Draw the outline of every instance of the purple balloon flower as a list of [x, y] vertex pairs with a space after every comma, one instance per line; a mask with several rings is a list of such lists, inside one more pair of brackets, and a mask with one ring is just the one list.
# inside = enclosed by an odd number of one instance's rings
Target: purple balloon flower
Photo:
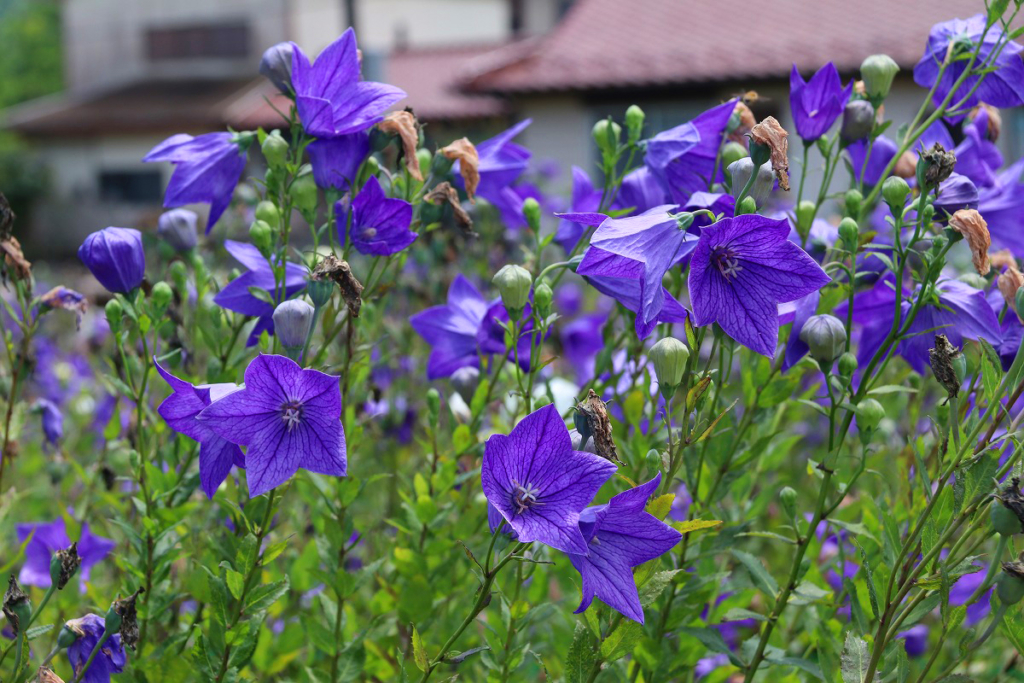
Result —
[[195, 386], [174, 376], [154, 360], [157, 370], [174, 392], [159, 405], [158, 412], [173, 430], [192, 439], [200, 444], [199, 461], [200, 479], [203, 490], [211, 500], [217, 489], [226, 478], [233, 464], [244, 469], [245, 460], [238, 446], [220, 436], [197, 418], [198, 414], [213, 402], [240, 388], [236, 385], [227, 383]]
[[648, 142], [645, 160], [646, 165], [661, 182], [673, 201], [683, 204], [692, 192], [709, 189], [716, 179], [711, 177], [715, 169], [718, 154], [727, 126], [736, 106], [734, 99], [706, 111], [690, 121], [658, 134]]
[[244, 388], [226, 395], [202, 410], [197, 419], [226, 440], [246, 447], [245, 459], [250, 497], [254, 497], [279, 486], [293, 476], [299, 468], [324, 475], [345, 476], [347, 469], [345, 434], [340, 419], [342, 407], [338, 377], [302, 367], [284, 356], [260, 354], [246, 367]]
[[595, 313], [581, 316], [562, 327], [560, 334], [564, 356], [568, 366], [575, 371], [577, 383], [582, 385], [593, 378], [595, 369], [595, 359], [597, 355], [604, 347], [602, 331], [607, 321], [607, 314]]
[[[950, 101], [960, 109], [970, 108], [982, 101], [997, 107], [1013, 107], [1024, 104], [1024, 62], [1021, 57], [1024, 47], [1013, 41], [1006, 41], [997, 58], [990, 60], [1001, 37], [1001, 29], [997, 24], [985, 32], [986, 18], [985, 14], [978, 14], [966, 20], [955, 19], [937, 24], [931, 29], [923, 56], [914, 69], [914, 81], [922, 87], [931, 88], [938, 80], [941, 63], [945, 60], [951, 43], [962, 44], [964, 52], [973, 51], [977, 43], [981, 45], [975, 69], [984, 64], [996, 69], [987, 75], [977, 89], [961, 103], [960, 100], [970, 93], [979, 79], [977, 75], [968, 76]], [[948, 63], [932, 99], [937, 106], [944, 100], [966, 68], [966, 59]]]
[[417, 238], [417, 234], [409, 229], [412, 219], [412, 205], [404, 200], [387, 198], [376, 177], [371, 176], [352, 202], [339, 200], [334, 206], [339, 240], [343, 241], [347, 229], [353, 245], [360, 253], [377, 256], [392, 255], [405, 249]]
[[[31, 535], [32, 537], [25, 549], [25, 561], [17, 579], [23, 584], [46, 588], [51, 587], [50, 566], [51, 558], [57, 550], [69, 548], [72, 542], [67, 533], [65, 519], [61, 517], [49, 523], [28, 523], [15, 525], [19, 543], [23, 543]], [[87, 583], [90, 577], [92, 567], [105, 558], [116, 546], [115, 541], [93, 534], [90, 530], [88, 523], [82, 522], [77, 550], [82, 562], [78, 573], [81, 592], [85, 592]]]
[[695, 325], [703, 326], [716, 321], [730, 337], [758, 353], [771, 357], [775, 352], [778, 336], [778, 304], [799, 299], [827, 284], [831, 279], [807, 253], [788, 240], [790, 229], [788, 222], [751, 214], [723, 220], [702, 229], [690, 266], [689, 287]]
[[230, 204], [234, 191], [245, 168], [249, 140], [228, 132], [217, 132], [194, 137], [186, 134], [173, 135], [155, 147], [143, 158], [143, 162], [169, 161], [175, 164], [176, 168], [168, 185], [164, 201], [164, 208], [177, 207], [193, 203], [206, 203], [211, 205], [206, 227], [207, 235]]
[[[104, 633], [105, 621], [103, 617], [90, 613], [83, 617], [66, 622], [66, 626], [78, 636], [77, 640], [67, 648], [67, 654], [76, 677], [88, 661], [90, 654]], [[113, 674], [121, 673], [126, 663], [126, 654], [123, 648], [120, 635], [116, 633], [107, 639], [95, 658], [81, 677], [81, 683], [109, 683]]]
[[870, 148], [866, 140], [860, 140], [848, 145], [847, 151], [855, 179], [870, 186], [876, 185], [884, 179], [882, 175], [888, 165], [898, 150], [897, 143], [883, 135], [875, 139]]
[[643, 213], [655, 207], [668, 203], [669, 199], [664, 188], [658, 179], [647, 166], [641, 166], [628, 173], [624, 178], [617, 197], [613, 205], [615, 209], [632, 209], [631, 214]]
[[1024, 157], [1003, 171], [997, 174], [995, 184], [990, 187], [979, 188], [979, 211], [987, 221], [993, 246], [999, 248], [1008, 248], [1018, 257], [1024, 257]]
[[608, 605], [628, 618], [643, 624], [644, 616], [632, 569], [669, 551], [682, 537], [680, 533], [644, 510], [649, 496], [656, 491], [661, 481], [661, 473], [649, 482], [612, 497], [608, 504], [588, 507], [579, 516], [580, 530], [588, 544], [589, 554], [569, 554], [570, 560], [582, 577], [582, 601], [574, 613], [581, 613], [589, 607], [594, 597], [598, 597]]
[[[249, 288], [261, 289], [275, 295], [276, 283], [274, 273], [270, 263], [255, 246], [226, 239], [224, 245], [227, 251], [237, 260], [250, 270], [232, 281], [214, 297], [214, 302], [225, 309], [259, 319], [249, 336], [247, 346], [256, 344], [262, 331], [266, 330], [272, 335], [274, 331], [272, 317], [275, 306], [253, 295]], [[306, 268], [288, 261], [285, 265], [285, 287], [284, 298], [288, 299], [304, 289], [306, 285]]]
[[113, 293], [127, 293], [140, 286], [145, 276], [145, 258], [141, 234], [138, 230], [127, 228], [109, 227], [89, 235], [78, 249], [78, 257], [92, 273], [104, 288]]
[[301, 48], [293, 44], [292, 71], [291, 75], [299, 117], [307, 133], [318, 138], [331, 138], [364, 131], [383, 119], [383, 112], [407, 95], [397, 87], [381, 83], [362, 81], [360, 60], [354, 30], [350, 28], [323, 50], [312, 64]]
[[842, 113], [852, 91], [852, 81], [843, 89], [838, 72], [833, 62], [829, 62], [816, 72], [809, 81], [805, 82], [794, 64], [790, 76], [790, 102], [793, 119], [799, 136], [806, 142], [812, 142], [824, 135]]
[[34, 407], [40, 412], [42, 429], [47, 442], [51, 446], [56, 446], [63, 436], [63, 417], [57, 405], [48, 399], [43, 398], [35, 400]]
[[[575, 213], [583, 213], [596, 212], [600, 207], [602, 191], [594, 186], [586, 171], [577, 166], [572, 166], [573, 179], [570, 212]], [[563, 249], [567, 253], [571, 253], [587, 230], [589, 226], [563, 219], [557, 228], [554, 239]]]
[[352, 184], [355, 180], [361, 165], [370, 153], [369, 135], [365, 133], [355, 133], [332, 138], [318, 139], [309, 144], [307, 148], [316, 186], [325, 189], [330, 188], [344, 192], [350, 190]]
[[482, 487], [487, 499], [516, 533], [521, 542], [538, 541], [564, 552], [588, 555], [588, 542], [580, 528], [580, 514], [605, 482], [614, 474], [616, 467], [610, 461], [593, 454], [572, 450], [571, 440], [564, 422], [555, 407], [549, 404], [522, 419], [508, 435], [493, 434], [486, 442], [481, 471]]
[[952, 214], [961, 209], [977, 209], [979, 201], [978, 191], [971, 179], [958, 173], [954, 173], [939, 185], [938, 194], [934, 202], [935, 218], [940, 222], [945, 223]]
[[953, 149], [956, 159], [956, 172], [969, 178], [979, 187], [993, 187], [997, 181], [997, 171], [1003, 164], [1003, 157], [997, 145], [988, 139], [988, 128], [989, 114], [987, 110], [981, 108], [976, 117], [963, 125], [964, 140]]

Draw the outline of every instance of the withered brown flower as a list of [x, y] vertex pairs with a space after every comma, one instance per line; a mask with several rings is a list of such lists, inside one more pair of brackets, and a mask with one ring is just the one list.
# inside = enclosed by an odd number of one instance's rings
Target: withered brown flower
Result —
[[123, 645], [128, 647], [134, 651], [139, 638], [139, 629], [137, 621], [137, 608], [136, 604], [138, 596], [146, 590], [140, 586], [132, 595], [123, 599], [117, 599], [112, 603], [112, 608], [117, 615], [121, 617], [121, 623], [119, 631]]
[[31, 263], [25, 258], [18, 240], [13, 235], [0, 240], [0, 250], [4, 255], [4, 274], [15, 280], [26, 280], [30, 278], [31, 274]]
[[1017, 292], [1024, 284], [1024, 274], [1016, 268], [1016, 265], [1010, 265], [1001, 273], [997, 279], [997, 285], [1007, 305], [1011, 310], [1016, 311], [1016, 296]]
[[924, 177], [925, 182], [931, 187], [937, 186], [951, 175], [956, 165], [956, 157], [954, 153], [946, 150], [940, 143], [936, 142], [929, 148], [921, 152], [920, 159], [925, 164]]
[[976, 270], [980, 275], [987, 275], [990, 270], [990, 265], [988, 251], [991, 245], [991, 240], [986, 221], [976, 209], [960, 209], [953, 214], [949, 221], [949, 227], [962, 235], [971, 249], [973, 263]]
[[456, 222], [463, 231], [471, 235], [475, 235], [472, 229], [473, 226], [472, 219], [462, 206], [457, 191], [447, 182], [442, 182], [437, 185], [428, 192], [424, 197], [424, 201], [434, 205], [439, 203], [447, 204], [452, 208]]
[[348, 263], [338, 259], [332, 255], [328, 255], [312, 271], [311, 278], [319, 281], [330, 280], [336, 283], [339, 287], [351, 317], [358, 317], [361, 306], [361, 294], [363, 290], [363, 286], [355, 277]]
[[479, 181], [479, 155], [474, 145], [469, 139], [464, 137], [451, 143], [439, 151], [449, 160], [458, 160], [460, 164], [460, 170], [465, 186], [466, 192], [471, 202], [475, 202], [475, 194]]
[[419, 181], [424, 181], [418, 158], [416, 153], [419, 139], [419, 125], [413, 113], [407, 110], [389, 113], [378, 125], [379, 129], [386, 133], [396, 135], [401, 139], [405, 165], [411, 177]]
[[788, 162], [788, 134], [774, 117], [769, 116], [752, 127], [750, 135], [753, 142], [763, 145], [767, 145], [770, 150], [772, 168], [776, 175], [781, 189], [789, 191]]
[[954, 364], [962, 361], [962, 354], [960, 350], [953, 346], [945, 335], [935, 334], [935, 347], [929, 350], [930, 365], [937, 380], [946, 390], [950, 397], [954, 397], [958, 395], [961, 383], [956, 374]]
[[592, 437], [596, 454], [609, 460], [620, 463], [612, 435], [611, 419], [604, 401], [598, 396], [594, 390], [590, 389], [586, 398], [576, 405], [577, 412], [584, 417], [585, 424], [579, 425], [585, 428], [579, 430], [584, 438], [582, 442], [585, 443], [587, 437]]

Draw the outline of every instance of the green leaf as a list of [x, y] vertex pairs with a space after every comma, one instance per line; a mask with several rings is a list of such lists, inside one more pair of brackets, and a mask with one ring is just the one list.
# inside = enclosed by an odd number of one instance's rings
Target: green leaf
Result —
[[745, 662], [728, 645], [718, 629], [707, 627], [702, 628], [690, 627], [684, 627], [679, 629], [680, 633], [692, 636], [698, 640], [709, 650], [721, 654], [727, 655], [732, 663], [738, 667], [745, 667]]
[[588, 628], [581, 623], [577, 621], [572, 642], [566, 657], [565, 668], [565, 683], [586, 683], [588, 679], [595, 660], [595, 654], [594, 649], [595, 639]]
[[1007, 638], [1015, 647], [1019, 655], [1024, 656], [1024, 618], [1022, 618], [1020, 607], [1016, 609], [1017, 613], [1016, 615], [1011, 614], [1012, 608], [1007, 613], [1002, 621], [1000, 629]]
[[779, 588], [777, 583], [761, 562], [761, 560], [743, 551], [732, 549], [732, 554], [747, 570], [755, 586], [768, 596], [773, 604], [776, 596], [779, 592]]
[[601, 644], [600, 652], [604, 662], [613, 662], [630, 653], [643, 635], [643, 626], [631, 620], [623, 620], [620, 624]]
[[27, 640], [31, 641], [48, 632], [54, 628], [53, 624], [49, 624], [45, 625], [37, 626], [31, 628], [26, 631], [26, 636]]
[[429, 659], [423, 644], [422, 638], [415, 626], [413, 624], [412, 635], [412, 643], [414, 656], [414, 660], [417, 666], [421, 671], [426, 672], [429, 667]]
[[241, 598], [244, 587], [244, 578], [241, 573], [230, 569], [227, 569], [225, 578], [228, 588], [234, 598], [239, 599]]
[[267, 609], [288, 592], [290, 585], [288, 579], [287, 578], [268, 584], [259, 585], [250, 592], [247, 598], [246, 612], [251, 613], [262, 611]]
[[867, 643], [853, 634], [853, 632], [847, 632], [844, 649], [841, 655], [841, 675], [844, 683], [862, 683], [868, 672], [869, 658]]
[[640, 592], [640, 602], [642, 606], [646, 606], [654, 602], [671, 582], [676, 575], [683, 570], [668, 570], [655, 573], [643, 586]]

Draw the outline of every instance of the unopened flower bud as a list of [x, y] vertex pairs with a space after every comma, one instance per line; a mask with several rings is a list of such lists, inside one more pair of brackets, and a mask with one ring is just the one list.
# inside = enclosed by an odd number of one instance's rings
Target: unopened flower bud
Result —
[[296, 207], [301, 212], [307, 214], [311, 214], [316, 211], [318, 200], [318, 190], [312, 172], [294, 179], [289, 189], [289, 195]]
[[689, 355], [689, 351], [684, 343], [673, 337], [665, 337], [658, 341], [648, 353], [648, 357], [651, 361], [663, 395], [671, 396], [682, 381]]
[[858, 367], [858, 362], [856, 356], [850, 352], [846, 352], [839, 358], [838, 367], [840, 375], [847, 378], [851, 377]]
[[286, 168], [288, 156], [290, 150], [288, 142], [282, 137], [279, 131], [275, 130], [266, 137], [261, 147], [262, 152], [267, 162], [269, 168], [275, 171], [281, 171]]
[[331, 300], [335, 287], [335, 283], [328, 279], [316, 280], [318, 279], [310, 279], [307, 285], [307, 292], [315, 307], [319, 308], [326, 305]]
[[429, 168], [432, 162], [432, 158], [433, 156], [430, 151], [425, 148], [419, 148], [416, 153], [417, 160], [420, 168]]
[[995, 531], [1004, 535], [1011, 535], [1024, 533], [1024, 498], [1020, 490], [1020, 479], [1015, 477], [996, 494], [990, 511], [992, 526]]
[[650, 449], [645, 457], [645, 464], [648, 472], [648, 476], [652, 476], [656, 472], [660, 471], [663, 463], [660, 452], [656, 449]]
[[795, 212], [797, 230], [800, 235], [806, 237], [809, 233], [816, 213], [817, 207], [813, 201], [803, 200], [797, 206]]
[[173, 291], [170, 286], [165, 281], [161, 281], [154, 284], [150, 293], [150, 299], [155, 313], [162, 315], [169, 305], [173, 297]]
[[917, 179], [922, 188], [935, 188], [952, 174], [956, 164], [956, 157], [954, 153], [946, 151], [940, 143], [936, 142], [929, 148], [920, 152], [917, 168]]
[[439, 153], [432, 157], [430, 169], [433, 174], [438, 177], [443, 177], [449, 174], [454, 164], [454, 159], [448, 158], [445, 154]]
[[827, 314], [810, 316], [801, 329], [799, 337], [809, 348], [809, 353], [819, 364], [824, 372], [828, 371], [836, 359], [844, 352], [847, 336], [843, 323], [837, 317]]
[[492, 281], [499, 291], [503, 303], [511, 318], [516, 320], [529, 301], [529, 297], [532, 280], [530, 273], [524, 268], [515, 264], [508, 264], [501, 268], [495, 275]]
[[181, 252], [187, 251], [195, 247], [197, 243], [197, 224], [198, 218], [195, 212], [182, 208], [176, 208], [162, 214], [159, 219], [157, 233], [165, 241], [175, 250]]
[[735, 215], [747, 215], [756, 213], [757, 209], [757, 203], [752, 196], [746, 196], [737, 206], [735, 213]]
[[281, 214], [277, 206], [271, 201], [264, 200], [258, 203], [255, 210], [255, 218], [268, 224], [273, 227], [280, 225]]
[[276, 307], [272, 315], [275, 335], [287, 351], [299, 350], [304, 346], [311, 327], [314, 310], [312, 306], [300, 298], [282, 302]]
[[541, 208], [537, 200], [532, 197], [528, 197], [522, 204], [522, 211], [528, 225], [535, 233], [539, 233], [540, 229], [541, 212]]
[[58, 648], [65, 649], [74, 644], [84, 633], [77, 627], [76, 620], [71, 620], [62, 627], [58, 635], [56, 644]]
[[847, 215], [853, 217], [858, 217], [860, 213], [863, 200], [863, 195], [858, 189], [849, 189], [844, 196], [844, 203]]
[[771, 150], [768, 144], [751, 140], [749, 144], [749, 152], [750, 158], [753, 164], [759, 167], [769, 162], [771, 155]]
[[996, 582], [996, 593], [1000, 601], [1005, 605], [1014, 605], [1024, 599], [1024, 562], [1019, 557], [1017, 561], [1003, 562], [1002, 567], [1002, 572]]
[[252, 223], [249, 230], [249, 238], [253, 245], [265, 256], [269, 256], [273, 246], [273, 230], [269, 224], [263, 221], [257, 220]]
[[22, 624], [27, 625], [31, 619], [32, 609], [31, 602], [28, 595], [21, 589], [16, 580], [15, 576], [10, 574], [8, 587], [3, 597], [2, 611], [15, 634], [19, 633], [23, 628]]
[[841, 220], [838, 230], [839, 236], [848, 251], [856, 251], [859, 245], [860, 235], [858, 223], [852, 218], [846, 217]]
[[625, 122], [627, 131], [628, 141], [633, 144], [640, 139], [645, 119], [645, 113], [638, 105], [632, 105], [625, 111]]
[[449, 379], [452, 386], [462, 399], [469, 405], [479, 384], [480, 378], [480, 371], [477, 367], [466, 366], [459, 369], [452, 373]]
[[77, 547], [77, 543], [73, 542], [69, 548], [57, 550], [51, 558], [50, 567], [50, 576], [52, 584], [56, 586], [58, 590], [63, 590], [67, 583], [76, 573], [81, 563], [81, 559], [78, 554]]
[[867, 138], [873, 130], [875, 117], [875, 109], [870, 103], [864, 100], [851, 100], [844, 108], [840, 132], [841, 140], [847, 144]]
[[440, 395], [436, 388], [431, 387], [426, 394], [426, 400], [428, 408], [428, 413], [431, 425], [437, 425], [440, 413]]
[[960, 350], [954, 347], [945, 335], [935, 334], [935, 347], [929, 350], [930, 365], [937, 380], [946, 390], [950, 397], [954, 397], [958, 395], [963, 379], [966, 373], [966, 360]]
[[863, 62], [860, 70], [866, 93], [872, 100], [879, 101], [885, 98], [889, 94], [894, 77], [899, 70], [898, 64], [890, 57], [884, 54], [868, 56]]
[[909, 186], [903, 178], [896, 176], [890, 176], [883, 182], [882, 193], [883, 198], [889, 207], [893, 216], [898, 218], [902, 216], [910, 190]]
[[732, 164], [740, 159], [748, 157], [748, 153], [746, 149], [742, 144], [732, 141], [724, 145], [722, 152], [722, 163], [727, 168]]
[[284, 94], [289, 95], [292, 90], [292, 70], [294, 47], [291, 42], [285, 41], [276, 44], [265, 51], [261, 59], [258, 72], [269, 80]]
[[856, 405], [856, 411], [857, 425], [860, 430], [868, 432], [872, 432], [877, 428], [881, 421], [885, 416], [885, 412], [883, 407], [875, 398], [864, 398]]
[[796, 503], [798, 495], [796, 491], [792, 487], [786, 486], [780, 491], [779, 495], [780, 501], [785, 511], [790, 518], [796, 518]]
[[[758, 166], [757, 175], [750, 189], [748, 196], [752, 197], [758, 206], [764, 205], [774, 186], [775, 178], [769, 161]], [[731, 179], [733, 194], [738, 195], [748, 183], [755, 168], [754, 161], [751, 157], [744, 157], [727, 166], [727, 170]]]
[[592, 134], [595, 142], [604, 157], [611, 157], [616, 153], [621, 135], [621, 127], [609, 119], [602, 119], [595, 124], [592, 130]]
[[534, 304], [538, 314], [541, 319], [547, 318], [551, 311], [553, 296], [553, 292], [550, 286], [546, 281], [541, 281], [534, 289]]
[[115, 298], [108, 301], [105, 306], [105, 313], [107, 322], [112, 332], [116, 334], [121, 330], [124, 314], [122, 305], [119, 300]]

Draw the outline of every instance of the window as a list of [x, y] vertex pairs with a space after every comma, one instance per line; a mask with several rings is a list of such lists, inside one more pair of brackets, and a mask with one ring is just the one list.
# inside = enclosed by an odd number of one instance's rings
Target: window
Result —
[[101, 171], [99, 177], [99, 192], [101, 201], [105, 201], [121, 203], [159, 203], [162, 198], [162, 178], [159, 170], [150, 170], [140, 171], [132, 170], [130, 171]]
[[147, 33], [147, 47], [149, 60], [155, 62], [186, 59], [207, 58], [228, 59], [250, 57], [249, 45], [250, 41], [249, 28], [246, 23], [235, 22], [219, 24], [150, 29]]

